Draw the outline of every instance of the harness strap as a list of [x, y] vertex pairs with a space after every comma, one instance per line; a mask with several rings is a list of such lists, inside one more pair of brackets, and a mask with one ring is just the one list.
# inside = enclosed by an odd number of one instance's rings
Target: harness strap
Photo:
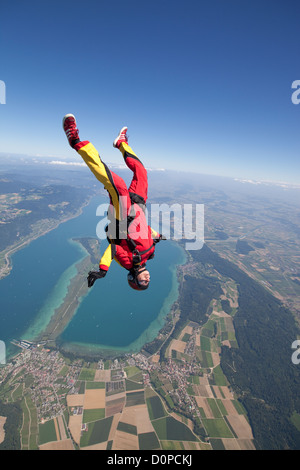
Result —
[[[135, 217], [135, 213], [133, 203], [131, 207], [131, 212], [127, 217], [127, 233], [126, 242], [129, 249], [133, 254], [133, 263], [137, 265], [141, 263], [141, 255], [142, 255], [148, 252], [155, 246], [155, 245], [154, 241], [153, 243], [148, 249], [141, 251], [140, 251], [136, 248], [136, 244], [135, 241], [128, 237], [128, 229], [130, 224], [131, 224]], [[118, 238], [113, 240], [109, 238], [109, 235], [107, 235], [107, 240], [108, 238], [109, 243], [120, 244], [120, 239]], [[136, 202], [137, 203], [138, 202], [134, 200], [133, 196], [138, 196], [136, 197], [140, 198], [139, 203], [143, 202], [141, 197], [133, 194], [134, 193], [130, 193], [130, 197], [132, 202]], [[121, 226], [120, 221], [116, 221], [117, 223], [117, 227], [118, 231], [120, 230], [119, 226], [120, 224]], [[108, 225], [105, 227], [105, 231], [108, 233], [109, 228]]]
[[141, 251], [139, 251], [140, 256], [141, 255], [144, 254], [150, 251], [155, 245], [154, 243], [150, 246], [151, 247], [145, 250]]
[[128, 246], [130, 250], [130, 251], [134, 252], [136, 249], [136, 243], [130, 238], [128, 238], [128, 233], [127, 236], [126, 241]]

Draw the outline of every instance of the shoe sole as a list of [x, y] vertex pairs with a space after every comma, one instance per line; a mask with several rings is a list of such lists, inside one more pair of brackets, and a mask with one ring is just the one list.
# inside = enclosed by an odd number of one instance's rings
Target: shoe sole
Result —
[[114, 140], [113, 145], [115, 148], [116, 146], [116, 145], [120, 137], [120, 136], [125, 129], [127, 130], [128, 129], [125, 125], [125, 127], [123, 127], [119, 133], [118, 137]]

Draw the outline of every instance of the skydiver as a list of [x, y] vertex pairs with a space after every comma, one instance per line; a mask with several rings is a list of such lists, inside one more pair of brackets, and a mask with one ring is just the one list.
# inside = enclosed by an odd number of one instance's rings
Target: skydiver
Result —
[[154, 257], [155, 244], [165, 238], [148, 226], [145, 215], [148, 187], [147, 170], [128, 144], [127, 127], [123, 127], [114, 141], [112, 146], [120, 150], [127, 166], [133, 173], [133, 178], [128, 189], [122, 178], [110, 170], [101, 159], [99, 154], [93, 145], [88, 141], [81, 141], [75, 117], [71, 114], [66, 114], [63, 119], [63, 127], [70, 146], [78, 152], [95, 176], [109, 193], [110, 203], [108, 214], [109, 223], [107, 229], [107, 237], [109, 244], [100, 261], [98, 271], [90, 271], [87, 278], [88, 282], [88, 287], [92, 287], [95, 281], [105, 276], [113, 259], [128, 271], [127, 281], [130, 287], [136, 290], [144, 290], [149, 287], [150, 279], [150, 274], [146, 266], [146, 262]]

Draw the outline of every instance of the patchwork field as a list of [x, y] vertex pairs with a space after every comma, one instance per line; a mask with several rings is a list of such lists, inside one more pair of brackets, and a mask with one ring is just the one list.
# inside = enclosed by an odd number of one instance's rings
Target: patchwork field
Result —
[[[128, 367], [123, 378], [115, 372], [106, 370], [89, 371], [87, 368], [80, 373], [77, 389], [82, 393], [67, 394], [68, 418], [68, 426], [72, 439], [66, 433], [63, 418], [57, 418], [40, 425], [40, 443], [39, 448], [43, 450], [68, 450], [74, 449], [73, 441], [78, 448], [85, 450], [134, 450], [177, 449], [197, 449], [201, 447], [199, 438], [191, 431], [192, 426], [182, 422], [181, 418], [167, 410], [162, 398], [149, 386], [142, 383], [143, 376], [140, 369], [136, 367]], [[112, 383], [118, 384], [116, 391], [112, 386]]]
[[86, 390], [84, 400], [84, 409], [86, 410], [101, 409], [105, 408], [105, 390], [103, 389], [89, 389], [91, 390]]
[[39, 448], [41, 450], [74, 450], [74, 447], [72, 441], [69, 437], [64, 423], [63, 416], [59, 416], [39, 425], [39, 439], [40, 443]]
[[46, 451], [53, 450], [74, 450], [74, 447], [71, 439], [65, 439], [67, 440], [62, 440], [54, 442], [47, 443], [39, 446], [39, 449], [42, 450], [48, 450]]
[[[234, 282], [223, 282], [223, 295], [218, 299], [213, 299], [208, 310], [210, 313], [206, 322], [200, 327], [191, 322], [183, 328], [176, 338], [172, 340], [166, 352], [165, 357], [175, 362], [167, 371], [168, 381], [164, 380], [162, 390], [171, 394], [172, 400], [178, 402], [183, 408], [190, 399], [190, 408], [195, 410], [198, 422], [204, 436], [208, 437], [211, 449], [254, 449], [252, 431], [245, 412], [240, 403], [236, 400], [224, 375], [220, 366], [221, 345], [225, 345], [231, 348], [238, 347], [235, 335], [233, 320], [238, 304], [238, 291]], [[168, 418], [156, 423], [156, 430], [160, 440], [167, 439]], [[172, 374], [177, 374], [178, 382], [187, 381], [186, 394], [173, 389]], [[182, 372], [189, 363], [194, 364], [195, 357], [197, 361], [197, 366], [193, 366], [194, 372], [186, 378]], [[153, 397], [153, 407], [150, 406], [149, 416], [160, 416], [160, 411], [155, 409], [155, 402]], [[162, 375], [157, 377], [162, 384]]]
[[7, 418], [5, 417], [0, 416], [0, 445], [4, 440], [5, 436], [4, 425], [6, 421]]
[[237, 347], [233, 322], [233, 317], [238, 306], [238, 292], [234, 283], [224, 282], [222, 298], [211, 300], [207, 320], [202, 326], [194, 322], [187, 322], [171, 341], [165, 351], [165, 360], [161, 363], [157, 354], [147, 363], [151, 365], [150, 372], [135, 365], [128, 365], [121, 369], [101, 369], [82, 367], [72, 393], [66, 396], [68, 415], [55, 418], [39, 425], [39, 448], [44, 450], [51, 449], [73, 449], [74, 447], [85, 450], [197, 450], [228, 449], [226, 450], [254, 449], [252, 431], [245, 411], [233, 394], [220, 366], [220, 356], [222, 344], [232, 348]]

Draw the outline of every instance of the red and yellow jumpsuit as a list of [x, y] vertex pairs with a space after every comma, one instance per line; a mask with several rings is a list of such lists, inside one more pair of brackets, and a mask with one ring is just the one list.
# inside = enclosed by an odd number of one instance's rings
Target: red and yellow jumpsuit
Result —
[[[109, 218], [114, 219], [121, 224], [125, 222], [127, 231], [127, 234], [120, 239], [111, 241], [101, 259], [99, 265], [100, 269], [107, 271], [113, 259], [117, 261], [121, 266], [128, 270], [134, 269], [135, 265], [133, 251], [138, 252], [140, 256], [140, 264], [145, 264], [148, 259], [153, 258], [154, 254], [155, 246], [154, 240], [158, 240], [159, 234], [152, 229], [147, 223], [143, 208], [146, 204], [148, 192], [148, 185], [147, 172], [142, 163], [127, 143], [121, 143], [119, 147], [128, 168], [132, 170], [133, 176], [129, 189], [122, 178], [110, 170], [102, 160], [94, 146], [88, 141], [84, 141], [76, 144], [74, 148], [81, 156], [87, 165], [108, 192], [110, 197]], [[128, 221], [131, 223], [127, 226]]]

